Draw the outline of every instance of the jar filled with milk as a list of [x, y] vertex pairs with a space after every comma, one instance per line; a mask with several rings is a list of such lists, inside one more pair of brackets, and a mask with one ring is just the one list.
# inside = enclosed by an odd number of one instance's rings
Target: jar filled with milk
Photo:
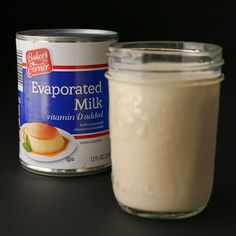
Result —
[[212, 191], [219, 101], [220, 83], [223, 79], [221, 68], [223, 63], [221, 47], [211, 44], [187, 42], [132, 42], [130, 43], [121, 43], [110, 46], [109, 51], [109, 70], [106, 75], [109, 80], [109, 89], [112, 174], [113, 188], [116, 199], [122, 208], [127, 212], [140, 216], [151, 218], [178, 219], [192, 216], [197, 214], [205, 208], [208, 202]]

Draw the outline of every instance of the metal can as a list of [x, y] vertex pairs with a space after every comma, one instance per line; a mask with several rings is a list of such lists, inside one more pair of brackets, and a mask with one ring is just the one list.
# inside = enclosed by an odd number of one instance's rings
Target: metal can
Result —
[[108, 83], [104, 75], [107, 69], [107, 58], [106, 54], [108, 46], [117, 41], [118, 33], [111, 31], [87, 29], [44, 29], [23, 31], [16, 33], [18, 82], [19, 116], [19, 155], [22, 166], [29, 171], [44, 175], [63, 176], [69, 176], [91, 174], [103, 171], [110, 167], [110, 148], [108, 114]]

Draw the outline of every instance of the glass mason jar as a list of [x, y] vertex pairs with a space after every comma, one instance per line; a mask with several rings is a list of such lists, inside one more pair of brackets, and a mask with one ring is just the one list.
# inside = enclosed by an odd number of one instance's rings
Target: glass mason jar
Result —
[[221, 69], [223, 63], [221, 47], [211, 44], [187, 42], [132, 42], [130, 43], [119, 43], [109, 47], [109, 69], [106, 75], [109, 80], [110, 126], [113, 191], [117, 200], [125, 212], [144, 217], [153, 218], [175, 219], [186, 218], [198, 214], [206, 207], [212, 191], [219, 101], [220, 83], [224, 79]]

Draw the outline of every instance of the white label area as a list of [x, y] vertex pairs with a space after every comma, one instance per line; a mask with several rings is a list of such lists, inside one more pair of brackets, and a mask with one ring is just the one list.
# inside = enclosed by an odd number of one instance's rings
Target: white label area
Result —
[[23, 148], [20, 148], [20, 158], [26, 163], [31, 165], [45, 168], [64, 169], [70, 170], [71, 169], [84, 169], [110, 164], [110, 148], [108, 148], [110, 144], [109, 135], [107, 135], [102, 137], [76, 140], [76, 150], [72, 153], [68, 155], [64, 158], [52, 162], [40, 161], [40, 163], [37, 159], [37, 157], [31, 156], [25, 152]]

